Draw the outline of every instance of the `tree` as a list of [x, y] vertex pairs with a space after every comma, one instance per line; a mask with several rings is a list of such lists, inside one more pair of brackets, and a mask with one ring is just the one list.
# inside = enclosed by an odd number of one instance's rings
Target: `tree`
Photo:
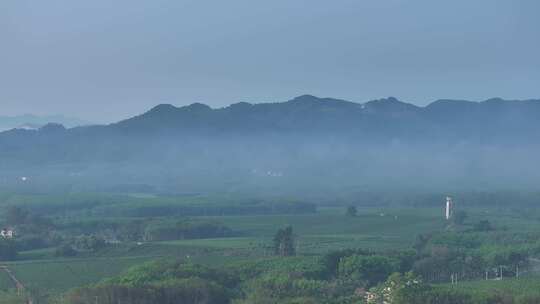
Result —
[[482, 232], [494, 230], [491, 224], [488, 220], [481, 220], [475, 224], [473, 229], [476, 231]]
[[354, 206], [348, 206], [346, 211], [346, 215], [352, 217], [358, 216], [357, 215], [357, 208]]
[[118, 234], [118, 238], [123, 241], [138, 241], [143, 239], [145, 225], [144, 221], [140, 220], [134, 220], [120, 226], [117, 233]]
[[399, 271], [399, 261], [393, 258], [379, 255], [353, 255], [351, 256], [342, 258], [339, 263], [339, 274], [343, 277], [361, 281], [367, 286], [373, 286], [385, 280], [388, 276], [394, 272]]
[[107, 282], [93, 286], [74, 289], [65, 295], [66, 302], [72, 304], [105, 303], [127, 303], [150, 304], [160, 303], [161, 304], [174, 304], [178, 303], [189, 304], [227, 304], [231, 303], [230, 292], [224, 287], [215, 282], [195, 277], [175, 279], [151, 282], [136, 286], [125, 284], [111, 283]]
[[452, 218], [453, 223], [457, 225], [463, 225], [465, 221], [468, 216], [466, 212], [462, 210], [459, 210], [455, 212]]
[[102, 238], [95, 235], [84, 235], [77, 238], [76, 238], [74, 243], [75, 247], [79, 250], [86, 251], [97, 251], [107, 246], [107, 245], [106, 241]]
[[428, 234], [420, 234], [418, 235], [417, 235], [413, 244], [413, 247], [416, 251], [418, 253], [422, 252], [425, 249], [429, 242], [432, 236]]
[[276, 255], [283, 256], [293, 256], [296, 254], [295, 250], [294, 237], [293, 230], [291, 226], [281, 229], [279, 229], [275, 235], [273, 240], [274, 244], [274, 251]]
[[72, 257], [77, 255], [77, 251], [70, 245], [68, 244], [64, 244], [55, 249], [55, 256], [60, 257]]

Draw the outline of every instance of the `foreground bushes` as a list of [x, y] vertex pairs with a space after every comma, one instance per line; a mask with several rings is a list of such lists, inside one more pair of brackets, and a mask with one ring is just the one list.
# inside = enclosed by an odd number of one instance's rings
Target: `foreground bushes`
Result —
[[209, 303], [224, 304], [232, 303], [237, 304], [344, 304], [377, 303], [382, 299], [391, 304], [525, 304], [540, 303], [539, 279], [517, 280], [461, 282], [457, 285], [433, 285], [423, 279], [417, 274], [403, 270], [412, 268], [414, 255], [409, 251], [372, 252], [361, 250], [343, 250], [320, 257], [309, 256], [265, 258], [229, 264], [223, 267], [213, 268], [207, 266], [176, 261], [161, 261], [148, 263], [132, 268], [123, 275], [96, 285], [71, 291], [64, 298], [63, 304], [94, 304], [98, 298], [98, 303], [112, 304], [127, 303], [133, 304], [168, 303], [203, 304]]
[[230, 303], [231, 296], [224, 287], [210, 281], [198, 278], [189, 278], [185, 279], [169, 280], [157, 283], [147, 284], [139, 286], [130, 286], [115, 284], [107, 284], [99, 285], [94, 287], [77, 289], [66, 296], [67, 303], [78, 304], [97, 303], [106, 304], [128, 303], [133, 304], [177, 304], [179, 300], [186, 304], [225, 304]]
[[187, 264], [179, 262], [160, 261], [142, 265], [131, 269], [125, 275], [115, 279], [105, 281], [97, 285], [73, 290], [65, 296], [65, 303], [76, 304], [83, 304], [94, 303], [107, 304], [127, 303], [134, 304], [177, 304], [180, 298], [184, 304], [225, 304], [230, 303], [233, 293], [231, 287], [239, 282], [223, 271], [209, 268], [201, 265]]

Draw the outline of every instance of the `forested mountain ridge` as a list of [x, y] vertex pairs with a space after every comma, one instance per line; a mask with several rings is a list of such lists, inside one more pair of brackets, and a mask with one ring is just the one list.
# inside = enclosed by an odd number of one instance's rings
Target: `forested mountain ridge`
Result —
[[[495, 98], [480, 102], [453, 100], [438, 100], [422, 108], [390, 97], [361, 104], [343, 100], [303, 95], [286, 102], [252, 104], [243, 102], [217, 109], [198, 103], [182, 107], [161, 104], [138, 116], [108, 125], [68, 128], [55, 124], [49, 124], [37, 130], [12, 130], [0, 133], [0, 167], [11, 176], [25, 171], [35, 175], [54, 175], [58, 178], [72, 180], [76, 177], [93, 177], [108, 181], [112, 172], [126, 183], [146, 183], [156, 177], [172, 180], [189, 179], [186, 184], [210, 185], [214, 182], [240, 184], [255, 176], [290, 178], [289, 182], [308, 183], [314, 179], [332, 179], [327, 184], [339, 181], [350, 183], [354, 178], [362, 184], [399, 183], [413, 181], [418, 185], [439, 180], [456, 186], [473, 180], [481, 184], [516, 182], [520, 185], [538, 174], [531, 164], [538, 162], [537, 150], [540, 145], [540, 100], [509, 101]], [[493, 180], [494, 172], [506, 170], [505, 180]]]
[[499, 142], [514, 141], [518, 139], [531, 140], [529, 131], [540, 130], [540, 100], [510, 101], [495, 98], [480, 102], [453, 100], [438, 100], [425, 107], [419, 107], [390, 97], [361, 104], [335, 99], [304, 95], [282, 103], [272, 103], [252, 104], [243, 102], [234, 104], [224, 108], [212, 109], [206, 105], [197, 103], [178, 108], [171, 105], [159, 105], [142, 115], [111, 125], [111, 129], [120, 129], [127, 132], [150, 132], [191, 133], [204, 132], [208, 135], [215, 134], [226, 134], [233, 135], [262, 132], [273, 134], [289, 135], [296, 132], [317, 135], [317, 132], [334, 136], [351, 135], [361, 139], [393, 140], [397, 139], [452, 140], [483, 140], [487, 137]]
[[[424, 107], [420, 107], [400, 101], [392, 97], [372, 101], [362, 104], [336, 99], [303, 95], [286, 102], [253, 104], [241, 102], [223, 108], [213, 109], [206, 105], [199, 103], [178, 107], [168, 104], [159, 104], [144, 114], [105, 126], [88, 126], [65, 129], [62, 135], [66, 140], [82, 135], [94, 135], [100, 137], [124, 135], [167, 134], [180, 134], [231, 135], [264, 133], [288, 135], [292, 132], [313, 133], [320, 132], [324, 133], [339, 132], [331, 135], [355, 135], [363, 139], [376, 138], [383, 140], [422, 138], [426, 140], [436, 138], [442, 141], [451, 140], [483, 139], [487, 136], [500, 135], [492, 138], [500, 142], [508, 140], [514, 141], [518, 138], [525, 138], [530, 141], [533, 131], [540, 130], [540, 100], [511, 101], [495, 98], [480, 102], [456, 100], [438, 100]], [[13, 130], [0, 133], [0, 144], [7, 143], [12, 140], [53, 135], [51, 131], [52, 127], [48, 125], [38, 130]]]

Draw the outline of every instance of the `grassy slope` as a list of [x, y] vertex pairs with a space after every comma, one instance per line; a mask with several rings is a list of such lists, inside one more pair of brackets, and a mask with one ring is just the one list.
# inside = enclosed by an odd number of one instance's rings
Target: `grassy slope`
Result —
[[52, 260], [35, 262], [15, 263], [9, 265], [16, 277], [28, 287], [37, 287], [50, 292], [66, 290], [75, 286], [81, 286], [87, 284], [94, 283], [104, 278], [114, 276], [131, 266], [139, 264], [149, 260], [146, 256], [138, 258], [118, 258], [110, 259], [106, 258], [61, 260], [56, 261]]
[[13, 289], [15, 287], [12, 281], [5, 271], [1, 270], [0, 273], [0, 291], [7, 291]]

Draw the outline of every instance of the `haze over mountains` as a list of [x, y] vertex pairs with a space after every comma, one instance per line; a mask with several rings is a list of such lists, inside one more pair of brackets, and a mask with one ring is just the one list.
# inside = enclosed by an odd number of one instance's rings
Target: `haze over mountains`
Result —
[[28, 114], [23, 115], [15, 116], [0, 116], [0, 131], [3, 131], [15, 128], [28, 129], [37, 129], [49, 123], [58, 123], [63, 125], [67, 127], [73, 127], [80, 126], [91, 125], [92, 123], [80, 119], [68, 117], [61, 115], [40, 116]]
[[[107, 187], [184, 193], [220, 191], [247, 191], [303, 194], [307, 191], [349, 191], [395, 189], [416, 189], [422, 191], [458, 189], [502, 189], [523, 188], [538, 190], [536, 183], [540, 175], [534, 168], [540, 157], [540, 100], [509, 101], [495, 98], [480, 102], [456, 100], [438, 100], [423, 108], [390, 97], [361, 104], [342, 100], [303, 95], [286, 102], [253, 104], [243, 102], [217, 109], [198, 103], [183, 107], [161, 104], [141, 115], [109, 125], [66, 128], [56, 124], [49, 124], [37, 130], [12, 130], [0, 133], [0, 167], [2, 171], [2, 187], [39, 187], [47, 183], [79, 190], [93, 190]], [[23, 186], [19, 180], [20, 176], [28, 177]]]

